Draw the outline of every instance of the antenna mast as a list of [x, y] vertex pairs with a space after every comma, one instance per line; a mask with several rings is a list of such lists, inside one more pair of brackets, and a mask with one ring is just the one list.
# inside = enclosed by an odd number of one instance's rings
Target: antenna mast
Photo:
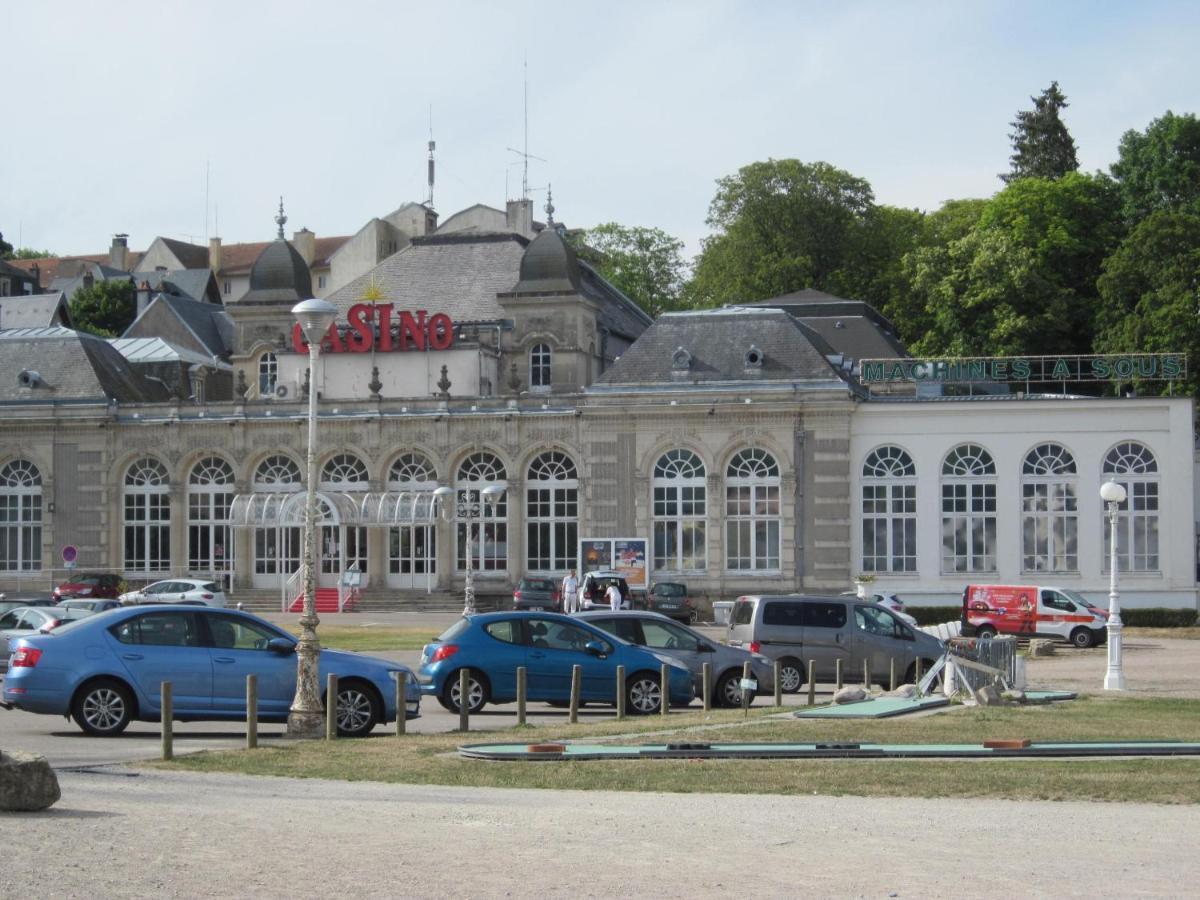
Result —
[[[522, 200], [528, 200], [530, 191], [528, 177], [529, 163], [530, 159], [546, 162], [543, 158], [528, 153], [528, 90], [527, 57], [524, 62], [524, 150], [518, 150], [508, 146], [508, 151], [517, 154], [522, 160], [523, 169], [522, 176]], [[507, 196], [507, 170], [506, 172], [506, 198]]]
[[206, 159], [205, 201], [205, 240], [207, 244], [209, 237], [209, 197], [210, 175], [210, 161]]
[[427, 176], [428, 184], [427, 205], [433, 209], [434, 195], [435, 171], [435, 162], [434, 153], [436, 146], [433, 136], [432, 121], [432, 105], [430, 105], [429, 112], [429, 130], [428, 151]]

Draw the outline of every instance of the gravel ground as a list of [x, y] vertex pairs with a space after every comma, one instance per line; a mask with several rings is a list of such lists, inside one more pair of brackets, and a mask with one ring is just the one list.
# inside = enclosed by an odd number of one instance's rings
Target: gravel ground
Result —
[[[1200, 640], [1126, 636], [1123, 642], [1123, 668], [1126, 678], [1128, 695], [1149, 697], [1200, 698]], [[1092, 693], [1102, 693], [1107, 663], [1107, 647], [1100, 647], [1084, 650], [1058, 645], [1054, 656], [1027, 660], [1027, 677], [1031, 687], [1071, 690]]]
[[1184, 896], [1200, 880], [1200, 812], [1196, 808], [1121, 804], [708, 795], [669, 795], [450, 788], [310, 781], [172, 772], [145, 772], [132, 777], [113, 771], [59, 773], [64, 796], [55, 808], [40, 814], [0, 814], [0, 897], [416, 897], [797, 897]]

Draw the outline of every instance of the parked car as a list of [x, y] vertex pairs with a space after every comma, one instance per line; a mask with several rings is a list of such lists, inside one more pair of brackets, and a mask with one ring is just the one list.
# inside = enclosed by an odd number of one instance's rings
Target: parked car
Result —
[[143, 588], [124, 593], [118, 598], [122, 604], [171, 603], [202, 605], [222, 608], [227, 605], [225, 596], [220, 586], [214, 582], [195, 579], [170, 579], [153, 583]]
[[662, 700], [660, 667], [665, 663], [670, 667], [668, 694], [671, 705], [687, 705], [695, 695], [690, 671], [670, 656], [634, 646], [579, 619], [555, 613], [505, 612], [463, 617], [423, 650], [418, 676], [424, 693], [436, 697], [445, 708], [457, 713], [461, 704], [459, 671], [468, 671], [468, 711], [477, 713], [486, 703], [508, 703], [516, 700], [516, 669], [523, 666], [527, 669], [527, 699], [560, 703], [569, 701], [573, 665], [582, 666], [581, 702], [616, 702], [616, 667], [625, 666], [625, 700], [628, 711], [637, 715], [659, 712]]
[[55, 628], [65, 622], [91, 615], [88, 611], [66, 609], [62, 607], [17, 607], [0, 615], [0, 658], [7, 669], [13, 641], [17, 638]]
[[647, 599], [647, 607], [649, 611], [657, 612], [687, 624], [695, 623], [698, 617], [698, 613], [684, 583], [675, 582], [659, 582], [651, 587]]
[[102, 612], [122, 607], [121, 601], [114, 599], [97, 599], [69, 598], [58, 604], [62, 608], [83, 610], [92, 613]]
[[513, 594], [513, 610], [519, 610], [523, 609], [537, 611], [561, 611], [561, 600], [559, 584], [555, 579], [547, 578], [526, 576], [521, 579]]
[[[50, 632], [14, 641], [12, 663], [1, 694], [5, 705], [36, 713], [71, 716], [83, 731], [96, 736], [117, 736], [134, 720], [157, 721], [160, 717], [160, 682], [173, 682], [174, 717], [181, 721], [245, 719], [246, 675], [257, 675], [260, 721], [285, 722], [296, 689], [296, 638], [272, 624], [249, 613], [191, 605], [128, 607], [82, 618]], [[318, 683], [324, 689], [329, 674], [338, 675], [337, 724], [339, 735], [361, 736], [397, 717], [394, 678], [406, 678], [405, 718], [419, 716], [420, 691], [409, 668], [391, 661], [340, 651], [321, 649]]]
[[104, 573], [82, 573], [71, 577], [66, 581], [54, 588], [53, 597], [55, 601], [71, 597], [88, 597], [115, 598], [119, 597], [122, 580], [119, 575]]
[[[740, 707], [742, 702], [741, 680], [744, 664], [749, 661], [760, 692], [773, 691], [773, 662], [765, 656], [714, 642], [703, 635], [658, 613], [642, 611], [597, 611], [578, 613], [577, 618], [631, 643], [677, 659], [691, 671], [697, 696], [703, 696], [703, 665], [710, 663], [712, 681], [710, 702], [715, 706]], [[748, 703], [753, 703], [756, 692], [751, 690]]]
[[585, 573], [580, 583], [577, 608], [581, 611], [593, 609], [610, 609], [610, 604], [606, 597], [606, 591], [610, 584], [616, 584], [621, 594], [625, 608], [645, 608], [644, 598], [638, 597], [632, 593], [624, 576], [615, 572], [602, 570]]
[[[864, 599], [872, 600], [890, 610], [905, 622], [912, 627], [918, 627], [916, 619], [907, 612], [904, 604], [895, 592], [880, 591], [880, 592], [867, 593]], [[858, 596], [857, 591], [844, 591], [841, 596]]]
[[21, 598], [7, 599], [0, 593], [0, 616], [11, 610], [22, 607], [52, 607], [60, 604], [52, 599], [40, 598]]
[[807, 679], [806, 663], [814, 662], [816, 678], [827, 681], [835, 677], [837, 660], [842, 660], [844, 677], [855, 678], [863, 672], [864, 661], [868, 663], [871, 681], [885, 685], [890, 681], [891, 663], [895, 660], [898, 676], [911, 683], [918, 658], [925, 670], [945, 652], [942, 641], [907, 624], [889, 610], [871, 600], [846, 597], [814, 597], [799, 595], [740, 596], [734, 605], [727, 628], [727, 643], [780, 661], [782, 691], [797, 692]]

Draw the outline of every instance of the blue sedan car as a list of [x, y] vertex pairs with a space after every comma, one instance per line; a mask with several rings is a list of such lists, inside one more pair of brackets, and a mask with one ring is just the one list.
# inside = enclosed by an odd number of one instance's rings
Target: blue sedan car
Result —
[[[188, 605], [125, 608], [83, 618], [43, 635], [14, 640], [11, 665], [3, 687], [3, 706], [44, 714], [70, 715], [84, 732], [99, 736], [119, 735], [132, 720], [157, 721], [161, 718], [161, 682], [173, 684], [173, 718], [182, 721], [245, 719], [247, 674], [258, 676], [259, 721], [286, 722], [296, 685], [296, 639], [269, 622], [241, 611]], [[395, 678], [405, 678], [405, 718], [419, 716], [420, 691], [409, 669], [393, 662], [346, 652], [321, 650], [319, 670], [322, 689], [328, 674], [338, 675], [337, 724], [340, 735], [361, 736], [396, 718]]]
[[670, 657], [638, 647], [566, 615], [534, 612], [503, 612], [464, 617], [449, 628], [433, 643], [425, 646], [418, 675], [422, 691], [437, 698], [444, 707], [456, 713], [460, 707], [460, 670], [468, 670], [468, 711], [475, 713], [487, 703], [504, 703], [516, 700], [516, 670], [523, 665], [527, 671], [527, 699], [561, 704], [569, 701], [573, 665], [582, 667], [581, 701], [615, 703], [617, 666], [625, 666], [624, 692], [627, 710], [637, 715], [658, 712], [662, 701], [661, 665], [669, 665], [669, 704], [686, 706], [695, 695], [689, 670]]

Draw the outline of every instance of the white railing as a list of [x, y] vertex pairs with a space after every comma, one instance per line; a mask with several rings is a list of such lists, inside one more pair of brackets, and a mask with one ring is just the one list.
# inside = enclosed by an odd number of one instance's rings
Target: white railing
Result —
[[282, 580], [282, 611], [287, 613], [292, 603], [296, 598], [303, 571], [302, 566], [284, 580]]

